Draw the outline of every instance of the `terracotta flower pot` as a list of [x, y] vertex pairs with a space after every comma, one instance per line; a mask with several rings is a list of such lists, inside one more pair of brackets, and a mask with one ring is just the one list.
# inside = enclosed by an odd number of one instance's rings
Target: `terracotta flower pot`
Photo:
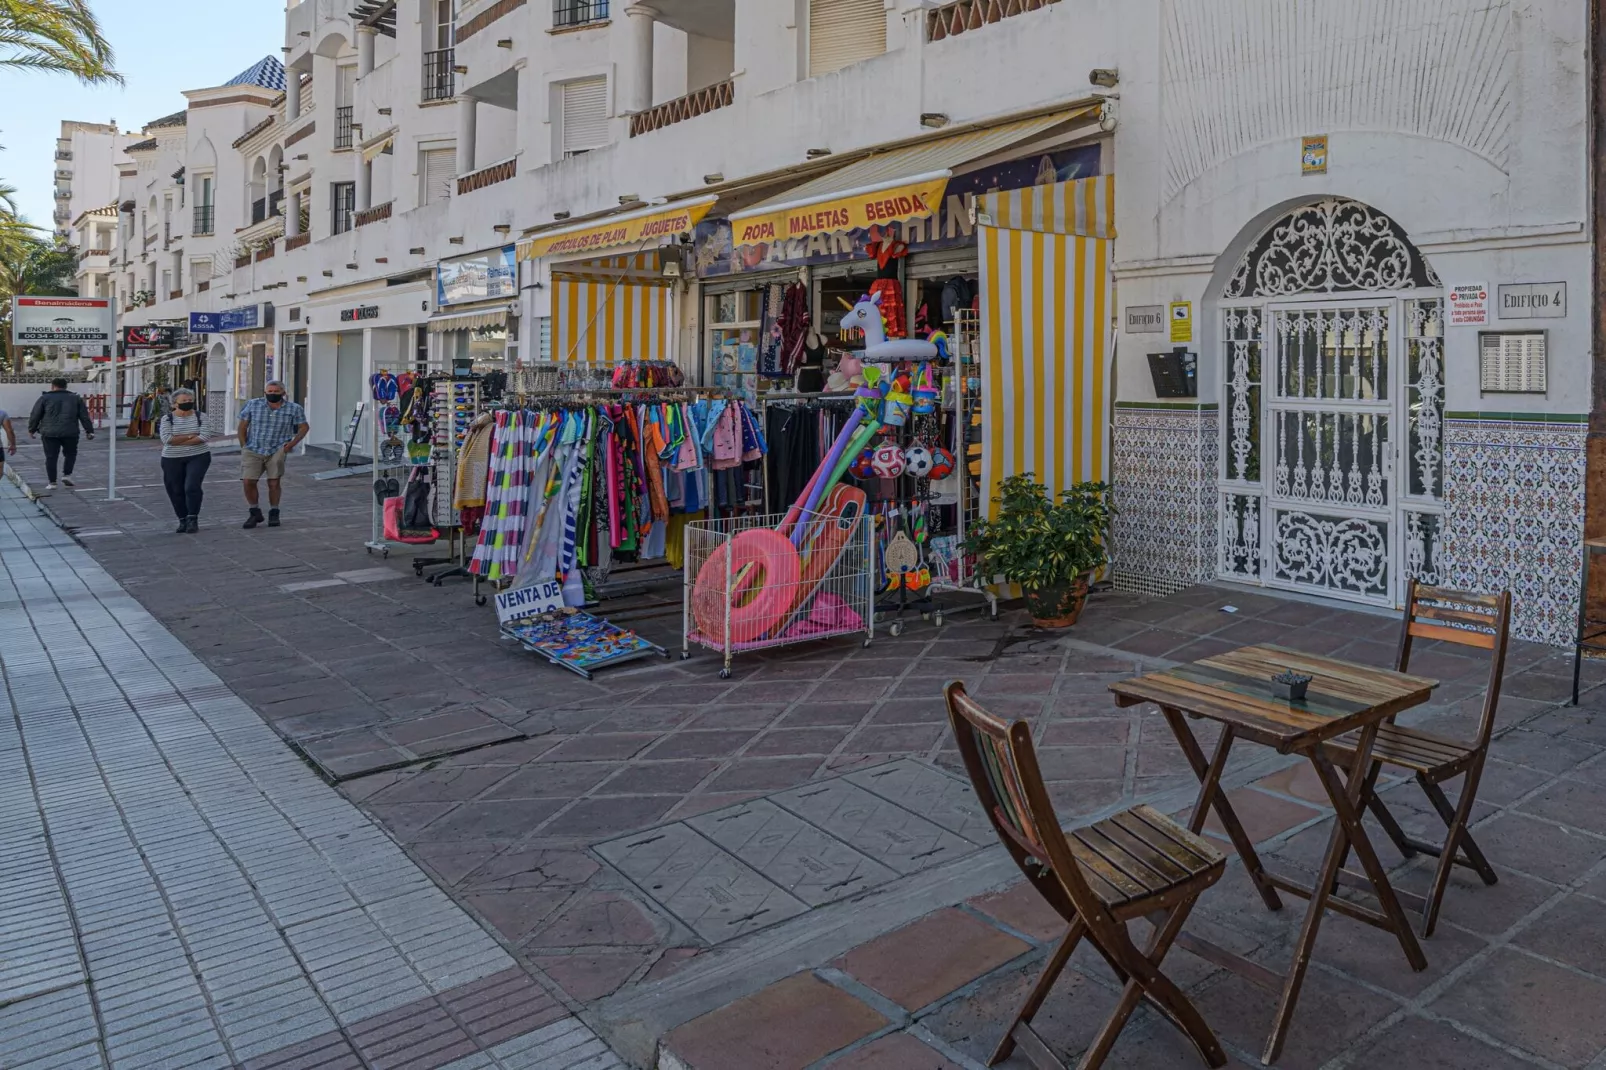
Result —
[[1071, 627], [1076, 623], [1085, 606], [1089, 591], [1088, 576], [1084, 574], [1064, 584], [1040, 590], [1023, 591], [1029, 613], [1035, 626], [1045, 629], [1058, 629]]

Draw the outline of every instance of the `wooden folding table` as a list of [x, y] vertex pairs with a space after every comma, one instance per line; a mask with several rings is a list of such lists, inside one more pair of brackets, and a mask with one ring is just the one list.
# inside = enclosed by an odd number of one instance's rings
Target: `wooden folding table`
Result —
[[[1180, 936], [1176, 944], [1281, 996], [1262, 1058], [1267, 1065], [1280, 1056], [1325, 909], [1331, 909], [1395, 934], [1413, 970], [1425, 970], [1427, 961], [1361, 823], [1360, 796], [1378, 727], [1398, 712], [1427, 701], [1438, 681], [1267, 645], [1247, 647], [1168, 670], [1120, 681], [1109, 687], [1121, 707], [1150, 702], [1158, 705], [1202, 785], [1188, 827], [1196, 834], [1203, 829], [1208, 812], [1213, 808], [1268, 908], [1280, 910], [1279, 890], [1310, 900], [1288, 972], [1284, 976], [1188, 933]], [[1308, 758], [1338, 817], [1314, 888], [1266, 871], [1220, 783], [1231, 749], [1239, 738]], [[1376, 895], [1381, 911], [1333, 895], [1349, 850], [1353, 849], [1366, 873], [1359, 881]], [[1312, 677], [1305, 699], [1277, 698], [1271, 678], [1286, 670]], [[1213, 756], [1208, 760], [1187, 722], [1188, 717], [1215, 720], [1223, 728]], [[1324, 743], [1354, 732], [1355, 758], [1346, 779], [1334, 765]]]

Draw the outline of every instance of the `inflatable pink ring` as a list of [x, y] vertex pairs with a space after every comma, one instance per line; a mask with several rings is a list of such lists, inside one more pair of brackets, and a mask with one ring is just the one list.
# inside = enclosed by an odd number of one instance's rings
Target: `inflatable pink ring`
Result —
[[[726, 614], [728, 606], [731, 643], [751, 642], [770, 632], [787, 617], [796, 595], [802, 567], [799, 554], [788, 537], [772, 529], [756, 528], [739, 533], [732, 541], [718, 548], [705, 562], [699, 572], [693, 594], [693, 615], [701, 635], [719, 644], [726, 641]], [[732, 590], [726, 592], [728, 554]]]

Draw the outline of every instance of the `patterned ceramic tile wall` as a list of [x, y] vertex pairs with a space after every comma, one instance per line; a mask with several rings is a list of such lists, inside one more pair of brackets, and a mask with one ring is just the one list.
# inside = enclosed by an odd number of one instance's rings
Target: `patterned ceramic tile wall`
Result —
[[1481, 590], [1512, 589], [1514, 600], [1514, 633], [1522, 638], [1568, 646], [1574, 637], [1580, 576], [1585, 489], [1586, 425], [1581, 422], [1536, 421], [1486, 414], [1450, 414], [1446, 422], [1446, 505], [1444, 561], [1450, 586]]
[[1152, 594], [1167, 594], [1213, 578], [1216, 570], [1217, 494], [1217, 410], [1213, 407], [1192, 407], [1117, 405], [1114, 426], [1113, 480], [1118, 513], [1115, 524], [1115, 585], [1120, 589]]

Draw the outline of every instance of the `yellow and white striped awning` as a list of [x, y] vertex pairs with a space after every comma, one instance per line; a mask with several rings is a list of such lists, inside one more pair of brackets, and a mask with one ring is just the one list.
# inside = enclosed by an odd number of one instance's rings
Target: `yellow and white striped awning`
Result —
[[1117, 236], [1114, 223], [1115, 179], [1113, 175], [986, 194], [978, 200], [978, 222], [982, 225], [1006, 229], [1081, 236], [1102, 239], [1113, 239]]
[[634, 245], [644, 247], [691, 231], [717, 202], [717, 196], [710, 195], [701, 197], [619, 213], [577, 224], [555, 227], [526, 238], [517, 244], [518, 260], [529, 260], [552, 256], [567, 256]]
[[586, 281], [554, 275], [551, 285], [551, 358], [558, 363], [616, 363], [624, 361], [671, 359], [673, 289], [665, 286], [633, 284], [620, 281]]
[[1110, 459], [1108, 444], [1110, 404], [1114, 388], [1110, 341], [1113, 292], [1110, 267], [1113, 242], [1114, 177], [1106, 176], [983, 196], [978, 202], [983, 403], [982, 481], [989, 514], [1000, 483], [1008, 476], [1031, 473], [1054, 492], [1084, 481], [1109, 479]]
[[662, 275], [663, 259], [658, 249], [645, 252], [623, 254], [569, 262], [553, 266], [552, 278], [596, 282], [612, 282], [621, 281], [643, 285], [669, 286], [674, 280]]

